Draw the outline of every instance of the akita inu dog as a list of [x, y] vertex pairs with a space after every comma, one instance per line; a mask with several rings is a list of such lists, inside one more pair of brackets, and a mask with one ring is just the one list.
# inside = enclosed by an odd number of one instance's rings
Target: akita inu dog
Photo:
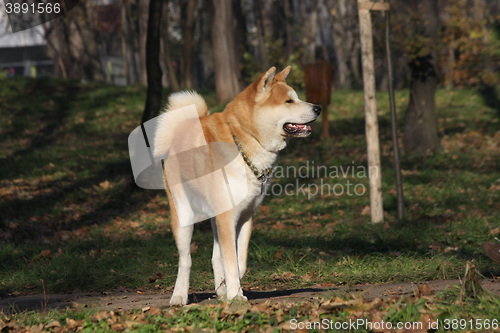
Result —
[[[300, 100], [294, 90], [284, 82], [290, 70], [289, 66], [276, 75], [276, 67], [271, 67], [227, 105], [223, 112], [209, 115], [206, 103], [200, 95], [192, 92], [182, 92], [171, 94], [167, 111], [192, 105], [196, 106], [205, 141], [209, 143], [221, 142], [230, 143], [238, 148], [245, 162], [243, 175], [246, 179], [248, 187], [245, 199], [233, 208], [212, 219], [214, 242], [212, 261], [216, 293], [219, 298], [247, 300], [243, 293], [240, 282], [247, 268], [247, 254], [252, 226], [252, 217], [262, 201], [271, 180], [272, 169], [277, 160], [278, 152], [286, 147], [288, 138], [307, 137], [311, 134], [311, 127], [307, 125], [317, 119], [321, 111], [321, 107]], [[172, 228], [179, 254], [178, 276], [170, 303], [172, 305], [187, 305], [191, 264], [190, 246], [193, 230], [193, 224], [187, 225], [178, 219], [182, 212], [176, 211], [172, 194], [167, 181], [165, 181], [171, 213]], [[160, 124], [155, 133], [155, 151], [163, 153], [167, 150], [175, 130], [171, 124]]]

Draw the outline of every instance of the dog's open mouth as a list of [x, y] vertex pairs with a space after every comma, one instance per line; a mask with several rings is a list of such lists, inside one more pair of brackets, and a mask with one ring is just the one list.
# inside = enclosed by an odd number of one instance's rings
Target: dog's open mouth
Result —
[[283, 126], [284, 131], [289, 135], [292, 136], [306, 136], [310, 135], [311, 131], [311, 127], [306, 124], [289, 123], [285, 123]]

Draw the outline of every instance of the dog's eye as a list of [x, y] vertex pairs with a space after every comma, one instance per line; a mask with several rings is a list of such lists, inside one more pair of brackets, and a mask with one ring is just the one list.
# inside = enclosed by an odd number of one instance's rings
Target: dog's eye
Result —
[[290, 99], [285, 102], [287, 103], [294, 103], [294, 100], [292, 99]]

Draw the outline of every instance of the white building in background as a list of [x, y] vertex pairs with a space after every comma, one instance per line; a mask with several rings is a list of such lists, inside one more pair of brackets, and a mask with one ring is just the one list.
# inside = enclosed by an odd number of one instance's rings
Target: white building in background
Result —
[[[41, 25], [25, 30], [13, 33], [2, 0], [0, 0], [0, 78], [15, 76], [37, 77], [46, 76], [52, 76], [55, 72], [53, 60], [47, 56], [47, 42], [44, 36], [44, 30]], [[121, 44], [121, 8], [119, 0], [94, 0], [95, 5], [94, 12], [97, 22], [93, 28], [95, 33], [99, 34], [102, 45], [100, 45], [100, 60], [102, 64], [104, 74], [108, 82], [120, 85], [126, 85], [126, 80], [124, 73], [124, 65]], [[52, 21], [48, 24], [58, 24]]]
[[11, 75], [32, 77], [50, 75], [54, 72], [54, 66], [53, 62], [46, 54], [46, 41], [44, 38], [44, 32], [42, 26], [37, 26], [33, 28], [13, 33], [9, 23], [8, 16], [5, 11], [4, 4], [0, 0], [0, 78]]

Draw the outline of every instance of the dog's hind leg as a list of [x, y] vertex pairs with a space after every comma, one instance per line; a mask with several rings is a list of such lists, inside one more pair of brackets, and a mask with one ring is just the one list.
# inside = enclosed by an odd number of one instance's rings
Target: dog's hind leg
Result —
[[236, 238], [236, 226], [234, 220], [234, 218], [230, 212], [225, 212], [225, 213], [218, 215], [216, 219], [217, 231], [221, 252], [224, 275], [226, 286], [226, 297], [228, 301], [235, 299], [246, 301], [247, 299], [243, 294], [240, 283], [238, 261]]
[[237, 245], [238, 261], [239, 275], [240, 279], [243, 278], [247, 268], [247, 264], [248, 250], [250, 238], [252, 230], [252, 218], [238, 225], [237, 236]]
[[178, 226], [174, 231], [174, 233], [179, 255], [178, 273], [172, 297], [170, 301], [170, 305], [186, 305], [188, 300], [190, 272], [192, 262], [191, 260], [190, 247], [193, 230], [193, 225], [183, 226], [184, 227]]
[[180, 225], [175, 207], [169, 191], [167, 189], [171, 213], [171, 224], [177, 247], [179, 256], [178, 273], [173, 293], [170, 302], [170, 306], [175, 306], [186, 305], [188, 300], [190, 272], [192, 263], [191, 258], [190, 248], [194, 225], [182, 226]]
[[226, 288], [224, 276], [224, 272], [221, 253], [220, 245], [217, 230], [216, 219], [212, 217], [211, 221], [213, 233], [214, 242], [213, 247], [212, 266], [213, 266], [214, 275], [215, 291], [218, 298], [222, 298], [226, 293]]

